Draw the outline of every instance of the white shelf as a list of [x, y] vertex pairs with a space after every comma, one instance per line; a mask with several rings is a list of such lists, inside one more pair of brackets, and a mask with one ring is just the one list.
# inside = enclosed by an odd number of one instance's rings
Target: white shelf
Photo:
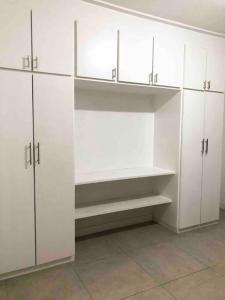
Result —
[[75, 178], [75, 185], [82, 185], [87, 184], [104, 182], [131, 179], [148, 177], [152, 177], [169, 175], [173, 175], [176, 173], [172, 170], [167, 170], [153, 167], [151, 168], [131, 168], [115, 170], [102, 171], [89, 173], [76, 173]]
[[75, 209], [75, 219], [81, 219], [95, 216], [113, 213], [123, 211], [131, 210], [145, 207], [149, 207], [163, 204], [170, 203], [173, 201], [172, 200], [166, 197], [162, 196], [158, 195], [160, 196], [151, 196], [133, 199], [131, 200], [126, 200], [110, 203], [92, 206], [79, 208]]
[[83, 78], [77, 78], [76, 76], [75, 81], [75, 87], [81, 89], [93, 90], [113, 92], [127, 93], [138, 94], [154, 95], [171, 92], [172, 93], [176, 93], [180, 91], [180, 88], [176, 88], [160, 86], [153, 86], [142, 84], [137, 84], [121, 82], [108, 81], [91, 79]]

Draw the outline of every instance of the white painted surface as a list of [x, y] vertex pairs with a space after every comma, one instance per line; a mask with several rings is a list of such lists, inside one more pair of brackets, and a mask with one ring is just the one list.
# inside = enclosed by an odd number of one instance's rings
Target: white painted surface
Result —
[[150, 75], [152, 72], [152, 65], [153, 43], [153, 38], [151, 30], [144, 27], [140, 29], [133, 27], [132, 30], [128, 27], [129, 28], [120, 30], [119, 35], [119, 61], [118, 80], [122, 82], [140, 83], [145, 84], [150, 84]]
[[34, 215], [34, 194], [33, 171], [33, 166], [25, 162], [29, 159], [29, 150], [24, 148], [33, 142], [32, 123], [32, 92], [31, 75], [18, 72], [2, 71], [0, 73], [0, 168], [0, 257], [0, 274], [34, 266], [35, 262], [35, 238]]
[[[0, 67], [17, 69], [24, 70], [31, 70], [31, 32], [30, 11], [22, 6], [19, 8], [8, 3], [5, 0], [3, 4], [1, 0], [0, 19], [0, 42], [1, 46], [0, 57]], [[29, 61], [29, 67], [28, 64], [28, 59]]]
[[185, 56], [184, 77], [184, 88], [187, 88], [199, 90], [204, 90], [204, 83], [206, 86], [206, 66], [207, 54], [206, 50], [196, 45], [195, 46], [191, 45], [186, 45], [185, 50]]
[[153, 177], [169, 175], [173, 175], [176, 173], [172, 170], [167, 170], [151, 167], [153, 168], [146, 168], [142, 167], [144, 168], [132, 168], [113, 170], [88, 173], [76, 173], [75, 180], [75, 184], [77, 185], [94, 183], [111, 181], [122, 180], [130, 179], [134, 178]]
[[184, 45], [181, 43], [175, 41], [168, 36], [167, 38], [158, 36], [154, 38], [154, 47], [153, 80], [153, 84], [158, 85], [176, 87], [180, 87], [182, 84], [183, 58], [184, 52]]
[[224, 101], [224, 95], [216, 93], [206, 93], [205, 104], [205, 128], [204, 133], [205, 139], [208, 139], [208, 153], [205, 153], [203, 160], [203, 175], [201, 211], [201, 223], [211, 222], [219, 219], [219, 210], [221, 194], [221, 180], [222, 158], [222, 147], [223, 141], [222, 137], [223, 133], [223, 123]]
[[80, 219], [95, 216], [113, 213], [123, 211], [131, 210], [140, 208], [147, 207], [164, 204], [173, 202], [172, 201], [172, 200], [168, 198], [158, 195], [160, 196], [155, 196], [141, 197], [134, 199], [126, 200], [122, 200], [117, 202], [113, 202], [109, 203], [86, 207], [78, 208], [75, 211], [75, 219]]
[[180, 209], [180, 228], [189, 227], [200, 224], [201, 209], [202, 187], [202, 147], [201, 143], [204, 137], [204, 120], [205, 98], [205, 92], [189, 91], [184, 91], [183, 102], [182, 148], [181, 165]]
[[76, 70], [76, 75], [81, 77], [96, 78], [98, 79], [113, 80], [112, 75], [112, 70], [117, 67], [117, 32], [116, 28], [113, 28], [107, 24], [102, 22], [98, 23], [98, 18], [92, 20], [78, 20], [76, 27], [76, 63], [77, 61]]
[[[34, 59], [37, 57], [37, 68], [34, 68], [34, 71], [53, 73], [66, 74], [73, 74], [74, 66], [73, 60], [74, 50], [74, 22], [70, 18], [66, 17], [64, 12], [57, 1], [52, 6], [48, 6], [43, 2], [36, 6], [32, 13], [33, 43], [33, 53]], [[36, 67], [36, 62], [34, 61], [34, 67]]]
[[[35, 138], [35, 144], [40, 143], [40, 164], [36, 163], [35, 173], [36, 185], [36, 216], [37, 264], [41, 264], [52, 261], [72, 256], [74, 255], [74, 225], [73, 221], [74, 201], [74, 190], [73, 159], [74, 154], [73, 141], [73, 79], [64, 77], [47, 75], [34, 75], [34, 116]], [[38, 154], [36, 149], [35, 155], [37, 160]]]
[[207, 82], [207, 88], [211, 91], [224, 92], [225, 84], [225, 58], [224, 51], [219, 50], [221, 49], [215, 50], [216, 49], [212, 50], [208, 50], [207, 55], [207, 78], [206, 76]]

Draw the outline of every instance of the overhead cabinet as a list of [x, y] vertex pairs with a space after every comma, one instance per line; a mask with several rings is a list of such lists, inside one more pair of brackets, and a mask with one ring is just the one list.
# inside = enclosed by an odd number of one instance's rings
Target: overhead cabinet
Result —
[[9, 5], [5, 7], [1, 7], [0, 16], [0, 42], [1, 46], [0, 55], [0, 67], [20, 70], [62, 74], [72, 74], [73, 70], [73, 38], [74, 26], [72, 21], [64, 17], [63, 14], [56, 10], [52, 11], [45, 10], [45, 7], [41, 6], [32, 12], [26, 9], [16, 9]]
[[177, 43], [170, 39], [165, 37], [153, 37], [152, 31], [147, 28], [137, 28], [133, 27], [120, 29], [118, 31], [114, 28], [104, 25], [89, 23], [82, 21], [78, 21], [76, 27], [76, 58], [75, 73], [77, 77], [81, 77], [114, 81], [118, 80], [118, 82], [137, 84], [142, 84], [156, 86], [181, 87], [183, 64], [183, 43]]
[[186, 45], [185, 50], [185, 56], [184, 79], [184, 88], [194, 89], [199, 90], [203, 90], [219, 92], [224, 92], [225, 84], [225, 54], [220, 51], [222, 50], [209, 50], [202, 48], [194, 46]]
[[76, 76], [90, 78], [107, 80], [112, 81], [116, 80], [117, 58], [117, 30], [108, 26], [105, 24], [94, 24], [80, 21], [75, 23], [76, 35], [76, 47], [75, 52], [76, 59], [75, 72]]
[[181, 171], [180, 213], [180, 229], [218, 220], [219, 216], [221, 170], [222, 158], [222, 142], [224, 94], [195, 91], [185, 91], [183, 101], [183, 121], [182, 144]]
[[126, 29], [128, 30], [119, 30], [119, 42], [118, 49], [119, 47], [118, 68], [118, 81], [123, 82], [139, 83], [144, 84], [151, 84], [152, 68], [153, 42], [153, 37], [151, 32], [136, 30]]
[[0, 45], [1, 43], [0, 52], [0, 67], [5, 68], [9, 68], [30, 71], [31, 69], [31, 20], [30, 11], [25, 9], [18, 9], [14, 7], [11, 7], [5, 3], [3, 5], [1, 2], [0, 17]]
[[67, 77], [44, 75], [33, 75], [26, 73], [7, 71], [0, 71], [0, 161], [1, 165], [0, 172], [0, 270], [0, 274], [6, 273], [57, 260], [72, 257], [74, 253], [74, 225], [73, 220], [74, 198], [73, 153], [73, 88], [72, 79]]

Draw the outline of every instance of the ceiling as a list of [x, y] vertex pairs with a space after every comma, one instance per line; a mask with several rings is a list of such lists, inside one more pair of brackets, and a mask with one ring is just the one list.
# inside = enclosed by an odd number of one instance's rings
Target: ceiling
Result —
[[116, 5], [123, 6], [127, 8], [137, 10], [141, 12], [164, 18], [178, 22], [184, 23], [192, 26], [199, 27], [204, 29], [221, 33], [225, 33], [225, 0], [103, 0]]

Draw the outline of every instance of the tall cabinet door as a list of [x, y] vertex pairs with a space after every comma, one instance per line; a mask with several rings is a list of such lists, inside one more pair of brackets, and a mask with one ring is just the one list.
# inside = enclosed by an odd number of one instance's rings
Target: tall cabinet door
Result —
[[74, 179], [73, 168], [74, 164], [73, 159], [74, 154], [73, 143], [73, 113], [74, 111], [73, 82], [72, 78], [48, 75], [34, 75], [33, 81], [34, 93], [34, 121], [35, 143], [35, 158], [36, 162], [35, 171], [36, 186], [35, 184], [36, 196], [36, 245], [37, 264], [41, 264], [60, 259], [74, 256], [74, 241], [75, 237], [74, 228]]
[[69, 18], [66, 14], [66, 18], [64, 10], [60, 9], [60, 8], [56, 1], [53, 9], [51, 5], [51, 7], [49, 8], [44, 2], [36, 6], [32, 12], [33, 46], [33, 67], [34, 71], [53, 73], [66, 74], [73, 74], [73, 60], [74, 38], [74, 24], [71, 18]]
[[191, 46], [190, 45], [186, 45], [185, 50], [185, 54], [184, 75], [184, 88], [187, 88], [199, 90], [204, 90], [206, 77], [206, 69], [207, 53], [205, 49]]
[[76, 76], [90, 78], [106, 80], [114, 81], [116, 76], [117, 60], [117, 30], [105, 24], [92, 23], [92, 22], [79, 21], [76, 25], [76, 53], [75, 70]]
[[119, 61], [118, 80], [122, 82], [138, 83], [143, 84], [150, 84], [150, 75], [152, 72], [152, 65], [153, 43], [153, 38], [150, 32], [146, 31], [143, 31], [132, 28], [133, 29], [120, 30], [119, 37]]
[[204, 223], [217, 220], [219, 219], [220, 194], [221, 186], [221, 173], [222, 159], [223, 127], [224, 94], [215, 93], [206, 93], [205, 123], [205, 137], [206, 143], [204, 159], [203, 166], [203, 177], [202, 200], [201, 219], [201, 223]]
[[153, 84], [156, 85], [176, 87], [180, 87], [182, 83], [183, 58], [184, 50], [184, 46], [180, 43], [176, 42], [170, 38], [165, 38], [156, 37], [154, 40], [154, 60], [153, 73], [154, 75], [153, 80]]
[[191, 91], [184, 91], [183, 102], [183, 118], [182, 141], [181, 171], [180, 208], [180, 229], [189, 227], [200, 224], [201, 206], [201, 197], [202, 175], [203, 138], [204, 130], [204, 111], [205, 101], [203, 92]]
[[16, 8], [16, 4], [9, 4], [9, 1], [4, 1], [5, 3], [1, 2], [0, 17], [0, 67], [7, 68], [25, 70], [31, 70], [31, 32], [30, 11], [22, 8], [22, 5]]
[[32, 84], [31, 75], [18, 72], [6, 71], [1, 71], [0, 74], [0, 274], [30, 267], [35, 265], [35, 237], [34, 214], [34, 188], [33, 165], [32, 149], [33, 139], [32, 114]]

